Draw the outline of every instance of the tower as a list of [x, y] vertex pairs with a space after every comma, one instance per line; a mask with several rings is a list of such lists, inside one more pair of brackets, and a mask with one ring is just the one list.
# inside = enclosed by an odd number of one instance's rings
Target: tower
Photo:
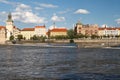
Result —
[[14, 34], [13, 33], [14, 22], [13, 22], [11, 13], [9, 13], [8, 16], [8, 18], [6, 22], [6, 29], [7, 33], [6, 36], [6, 40], [9, 40], [10, 36]]

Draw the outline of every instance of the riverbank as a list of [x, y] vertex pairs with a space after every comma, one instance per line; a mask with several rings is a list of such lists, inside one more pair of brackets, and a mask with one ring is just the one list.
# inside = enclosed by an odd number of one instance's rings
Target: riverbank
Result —
[[[120, 44], [120, 40], [118, 39], [95, 39], [93, 40], [89, 39], [75, 40], [74, 38], [74, 41], [78, 48], [97, 48], [108, 47], [119, 46]], [[38, 41], [20, 41], [15, 43], [17, 44], [12, 44], [12, 42], [8, 42], [5, 44], [3, 45], [19, 45], [34, 46], [45, 46], [43, 47], [48, 46], [50, 47], [50, 43], [52, 47], [54, 45], [61, 46], [68, 45], [69, 44], [69, 40], [55, 40], [51, 42], [46, 42], [42, 43]]]
[[[120, 44], [120, 39], [81, 39], [77, 40], [79, 39], [74, 39], [74, 41], [78, 46], [78, 48], [97, 48], [106, 47], [110, 47], [119, 46]], [[56, 40], [58, 41], [54, 41], [57, 43], [69, 43], [69, 40]]]

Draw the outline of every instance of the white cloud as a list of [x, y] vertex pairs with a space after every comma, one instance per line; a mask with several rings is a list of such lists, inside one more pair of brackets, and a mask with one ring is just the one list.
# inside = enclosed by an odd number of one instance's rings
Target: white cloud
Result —
[[69, 9], [67, 9], [64, 11], [57, 12], [60, 14], [64, 14], [72, 10]]
[[52, 21], [57, 22], [65, 21], [65, 17], [60, 17], [55, 14], [54, 14], [51, 19]]
[[2, 3], [8, 4], [11, 3], [6, 0], [0, 0], [1, 4]]
[[27, 5], [23, 4], [19, 4], [19, 6], [18, 4], [15, 10], [19, 12], [24, 11], [32, 11], [31, 7]]
[[108, 27], [108, 25], [107, 24], [104, 24], [100, 26], [102, 27], [105, 28], [103, 27]]
[[[41, 17], [37, 15], [38, 14], [33, 13], [32, 8], [31, 6], [17, 2], [11, 2], [7, 0], [0, 0], [0, 3], [2, 3], [14, 6], [14, 11], [12, 11], [13, 19], [15, 21], [17, 21], [25, 23], [31, 23], [35, 24], [46, 23], [47, 21], [46, 22], [44, 17]], [[5, 21], [7, 18], [8, 12], [4, 11], [5, 12], [0, 12], [0, 18], [1, 16], [0, 21]], [[36, 9], [38, 9], [37, 7]]]
[[7, 12], [3, 11], [4, 12], [0, 12], [0, 20], [1, 22], [5, 22], [6, 16], [7, 16]]
[[33, 13], [31, 7], [28, 5], [23, 4], [19, 4], [16, 8], [14, 12], [13, 13], [13, 19], [20, 22], [27, 23], [39, 24], [40, 23], [46, 23], [46, 22], [44, 17], [40, 17]]
[[51, 30], [55, 28], [57, 28], [57, 26], [56, 25], [53, 25], [49, 26], [50, 31]]
[[43, 3], [39, 5], [42, 7], [49, 8], [57, 8], [58, 6], [57, 5], [49, 4], [48, 4]]
[[12, 5], [17, 5], [21, 3], [18, 2], [11, 2], [7, 0], [0, 0], [1, 3]]
[[75, 11], [75, 14], [89, 14], [90, 12], [88, 10], [84, 9], [77, 9], [79, 10]]
[[120, 18], [115, 20], [117, 23], [118, 24], [120, 24]]
[[38, 7], [33, 8], [36, 10], [42, 10], [44, 8]]

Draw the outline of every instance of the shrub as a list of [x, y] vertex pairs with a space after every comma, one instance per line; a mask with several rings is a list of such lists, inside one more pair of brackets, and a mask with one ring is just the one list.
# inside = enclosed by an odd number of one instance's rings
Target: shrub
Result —
[[74, 40], [72, 39], [70, 39], [70, 43], [74, 43]]

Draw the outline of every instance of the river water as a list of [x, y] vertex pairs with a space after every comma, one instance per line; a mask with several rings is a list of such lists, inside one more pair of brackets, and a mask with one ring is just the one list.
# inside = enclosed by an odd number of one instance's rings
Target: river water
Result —
[[27, 46], [17, 45], [14, 45], [10, 46], [0, 46], [0, 80], [120, 80], [120, 48], [66, 48], [68, 47], [60, 48], [55, 48], [35, 46]]

